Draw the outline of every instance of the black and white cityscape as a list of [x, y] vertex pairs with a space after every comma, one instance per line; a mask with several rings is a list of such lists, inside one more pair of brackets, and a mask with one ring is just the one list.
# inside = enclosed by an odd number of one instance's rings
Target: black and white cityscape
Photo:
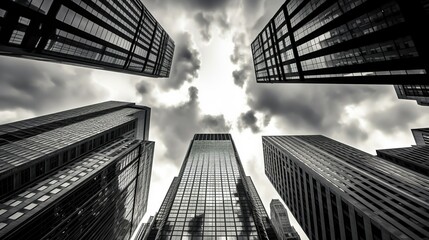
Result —
[[429, 37], [429, 0], [423, 0], [147, 0], [1, 0], [0, 5], [0, 240], [82, 240], [212, 240], [429, 240]]

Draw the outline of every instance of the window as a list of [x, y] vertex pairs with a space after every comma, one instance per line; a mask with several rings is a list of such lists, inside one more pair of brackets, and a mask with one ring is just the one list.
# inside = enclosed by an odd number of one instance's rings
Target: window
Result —
[[0, 17], [4, 18], [7, 12], [5, 10], [1, 9], [0, 10]]
[[26, 168], [28, 169], [24, 169], [22, 172], [21, 170], [21, 185], [22, 185], [30, 181], [30, 168]]
[[14, 30], [11, 37], [9, 41], [9, 43], [20, 45], [21, 44], [25, 34], [25, 32], [17, 30]]
[[25, 207], [24, 208], [24, 209], [29, 210], [31, 210], [35, 208], [38, 204], [32, 203], [30, 204]]
[[14, 220], [15, 220], [21, 217], [23, 214], [22, 212], [17, 212], [15, 213], [8, 218]]
[[24, 25], [29, 26], [29, 25], [31, 21], [30, 19], [26, 18], [21, 16], [18, 21], [19, 23]]
[[45, 172], [45, 162], [43, 161], [38, 163], [37, 163], [35, 168], [35, 172], [37, 178], [38, 177], [44, 174]]

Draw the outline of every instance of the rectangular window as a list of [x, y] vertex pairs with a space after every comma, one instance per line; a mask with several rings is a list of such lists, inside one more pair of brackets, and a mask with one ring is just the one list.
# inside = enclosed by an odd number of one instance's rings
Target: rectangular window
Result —
[[25, 32], [17, 30], [14, 30], [9, 41], [9, 43], [14, 44], [20, 45], [21, 44], [23, 39], [25, 35]]
[[38, 177], [44, 174], [45, 172], [45, 161], [43, 161], [38, 163], [37, 163], [35, 168], [35, 172], [37, 178]]
[[30, 181], [30, 168], [28, 168], [21, 171], [21, 185], [25, 184]]

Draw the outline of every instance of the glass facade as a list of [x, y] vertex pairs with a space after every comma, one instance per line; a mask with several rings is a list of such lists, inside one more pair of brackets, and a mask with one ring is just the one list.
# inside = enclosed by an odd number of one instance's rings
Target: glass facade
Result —
[[136, 132], [140, 129], [148, 129], [149, 121], [144, 122], [145, 127], [140, 127], [142, 115], [151, 116], [149, 108], [128, 103], [114, 102], [107, 102], [0, 126], [0, 239], [129, 239], [146, 211], [154, 147], [154, 143], [138, 137], [142, 135]]
[[168, 35], [155, 19], [139, 0], [128, 1], [122, 0], [118, 1], [108, 0], [104, 1], [96, 0], [68, 0], [64, 1], [42, 0], [6, 0], [0, 2], [0, 54], [25, 57], [41, 60], [56, 61], [133, 74], [155, 77], [169, 77], [174, 49], [174, 43]]
[[283, 199], [288, 207], [310, 239], [425, 239], [429, 234], [429, 181], [427, 177], [382, 159], [320, 135], [313, 136], [271, 136], [263, 137], [263, 146], [266, 175]]
[[276, 239], [275, 235], [268, 238], [266, 223], [262, 220], [266, 215], [265, 210], [249, 177], [246, 177], [230, 134], [196, 134], [191, 144], [181, 169], [179, 177], [175, 178], [159, 211], [148, 239]]
[[252, 51], [257, 82], [277, 83], [359, 83], [374, 84], [417, 83], [424, 84], [428, 82], [429, 60], [428, 48], [426, 43], [429, 39], [421, 33], [418, 23], [427, 23], [429, 20], [422, 6], [426, 3], [416, 1], [412, 3], [394, 0], [386, 1], [350, 0], [287, 0], [253, 42], [251, 47]]
[[277, 199], [273, 199], [270, 204], [271, 217], [273, 226], [279, 237], [279, 239], [284, 240], [300, 240], [300, 238], [298, 234], [295, 230], [291, 225], [289, 221], [288, 214], [286, 209], [281, 202]]
[[419, 105], [425, 106], [429, 106], [429, 85], [395, 85], [394, 87], [398, 97], [400, 99], [416, 100]]

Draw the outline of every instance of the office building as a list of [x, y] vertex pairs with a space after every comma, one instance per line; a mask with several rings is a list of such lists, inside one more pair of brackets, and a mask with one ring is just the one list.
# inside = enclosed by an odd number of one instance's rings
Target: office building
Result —
[[422, 129], [412, 129], [412, 131], [415, 141], [417, 145], [429, 145], [429, 128], [424, 128]]
[[154, 147], [154, 142], [148, 141], [150, 117], [150, 108], [122, 102], [107, 102], [88, 106], [0, 126], [0, 240], [15, 239], [129, 239], [135, 230], [146, 211], [147, 205]]
[[396, 92], [399, 99], [416, 100], [419, 105], [424, 106], [429, 106], [429, 85], [395, 85], [394, 87]]
[[138, 231], [134, 239], [145, 240], [148, 238], [150, 229], [152, 228], [154, 221], [154, 216], [150, 216], [147, 223], [144, 223]]
[[377, 156], [386, 160], [404, 167], [414, 171], [425, 175], [429, 178], [429, 146], [413, 146], [409, 147], [390, 149], [385, 149], [377, 150]]
[[373, 239], [382, 240], [426, 239], [429, 235], [429, 178], [425, 176], [341, 143], [320, 135], [312, 136], [269, 136], [263, 137], [263, 146], [266, 175], [273, 185], [309, 238], [314, 240], [329, 239]]
[[406, 148], [385, 149], [377, 150], [377, 156], [391, 162], [402, 166], [414, 171], [425, 175], [429, 177], [429, 129], [411, 129], [414, 136], [417, 146], [405, 147]]
[[1, 0], [0, 5], [0, 55], [14, 56], [47, 61], [59, 62], [131, 74], [154, 77], [169, 77], [174, 49], [174, 43], [168, 35], [143, 4], [138, 0], [101, 1], [91, 0]]
[[266, 26], [256, 38], [251, 46], [257, 82], [262, 83], [329, 83], [352, 84], [395, 84], [399, 85], [428, 84], [429, 60], [429, 37], [423, 30], [429, 21], [429, 5], [427, 0], [406, 1], [402, 0], [381, 0], [377, 1], [359, 0], [286, 0]]
[[270, 213], [272, 224], [280, 240], [300, 240], [300, 238], [294, 227], [291, 226], [286, 208], [283, 205], [278, 199], [273, 199], [270, 204]]
[[196, 134], [191, 143], [180, 171], [179, 176], [174, 178], [154, 222], [148, 239], [273, 239], [277, 238], [269, 235], [270, 229], [267, 229], [266, 213], [250, 178], [245, 175], [242, 165], [233, 141], [230, 134]]

